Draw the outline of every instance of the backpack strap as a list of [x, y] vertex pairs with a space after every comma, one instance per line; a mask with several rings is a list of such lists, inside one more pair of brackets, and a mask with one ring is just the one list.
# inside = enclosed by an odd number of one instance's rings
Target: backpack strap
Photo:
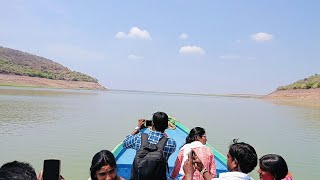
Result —
[[[164, 150], [163, 149], [165, 146], [167, 142], [168, 138], [164, 136], [159, 140], [159, 141], [157, 145], [158, 151], [160, 150]], [[167, 159], [166, 160], [166, 166], [167, 172], [169, 175], [169, 167]]]
[[148, 144], [148, 134], [144, 133], [141, 133], [141, 147], [145, 147], [148, 146], [149, 142]]
[[168, 138], [167, 139], [164, 135], [159, 141], [156, 146], [159, 147], [157, 148], [162, 150], [165, 146], [167, 142]]

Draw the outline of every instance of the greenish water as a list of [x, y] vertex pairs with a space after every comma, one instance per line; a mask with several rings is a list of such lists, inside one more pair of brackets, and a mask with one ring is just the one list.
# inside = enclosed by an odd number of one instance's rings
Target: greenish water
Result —
[[[276, 153], [282, 155], [286, 160], [295, 179], [312, 180], [320, 176], [318, 169], [320, 165], [320, 114], [320, 108], [277, 104], [257, 99], [229, 97], [217, 97], [190, 95], [180, 95], [121, 92], [56, 90], [0, 87], [0, 141], [1, 147], [0, 164], [10, 161], [17, 160], [30, 162], [39, 173], [42, 166], [43, 160], [49, 158], [58, 158], [62, 160], [62, 174], [69, 180], [79, 180], [88, 178], [91, 158], [94, 154], [102, 149], [112, 150], [136, 125], [137, 118], [147, 118], [157, 111], [163, 111], [179, 120], [188, 127], [202, 126], [206, 129], [208, 142], [225, 155], [233, 138], [237, 138], [254, 146], [260, 156], [269, 153]], [[251, 175], [258, 180], [256, 170]]]

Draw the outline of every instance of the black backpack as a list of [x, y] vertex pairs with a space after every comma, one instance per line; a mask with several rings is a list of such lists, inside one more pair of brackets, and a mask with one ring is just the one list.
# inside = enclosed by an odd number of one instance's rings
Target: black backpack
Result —
[[139, 150], [138, 150], [134, 159], [132, 168], [131, 172], [131, 176], [130, 180], [167, 180], [166, 175], [167, 161], [165, 157], [163, 152], [163, 148], [165, 147], [167, 141], [167, 137], [163, 137], [159, 140], [158, 144], [153, 144], [148, 142], [148, 135], [144, 133], [141, 133], [141, 146]]

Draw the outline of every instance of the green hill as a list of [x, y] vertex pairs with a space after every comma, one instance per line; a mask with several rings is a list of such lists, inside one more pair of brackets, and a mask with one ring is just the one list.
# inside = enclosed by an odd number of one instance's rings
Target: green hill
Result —
[[285, 86], [281, 86], [277, 88], [277, 90], [281, 90], [296, 89], [305, 89], [316, 88], [320, 88], [320, 75], [316, 74], [314, 75], [309, 77], [301, 80], [299, 80], [291, 84]]
[[79, 72], [73, 71], [62, 65], [53, 61], [42, 57], [17, 50], [12, 49], [3, 47], [0, 46], [0, 74], [5, 74], [25, 76], [45, 78], [49, 79], [58, 80], [76, 81], [93, 82], [98, 82], [97, 79], [87, 75]]

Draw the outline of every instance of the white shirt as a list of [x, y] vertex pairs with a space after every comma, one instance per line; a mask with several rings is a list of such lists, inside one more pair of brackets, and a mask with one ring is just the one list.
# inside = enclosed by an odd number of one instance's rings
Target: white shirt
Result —
[[221, 173], [219, 174], [219, 178], [214, 178], [211, 180], [250, 180], [250, 176], [247, 174], [240, 172], [224, 172], [226, 173]]
[[182, 150], [184, 151], [183, 154], [183, 159], [181, 165], [182, 165], [180, 169], [179, 174], [180, 174], [184, 175], [183, 166], [183, 165], [188, 158], [188, 154], [190, 153], [193, 148], [196, 148], [204, 146], [200, 141], [193, 141], [193, 142], [186, 144], [182, 147], [180, 151]]

